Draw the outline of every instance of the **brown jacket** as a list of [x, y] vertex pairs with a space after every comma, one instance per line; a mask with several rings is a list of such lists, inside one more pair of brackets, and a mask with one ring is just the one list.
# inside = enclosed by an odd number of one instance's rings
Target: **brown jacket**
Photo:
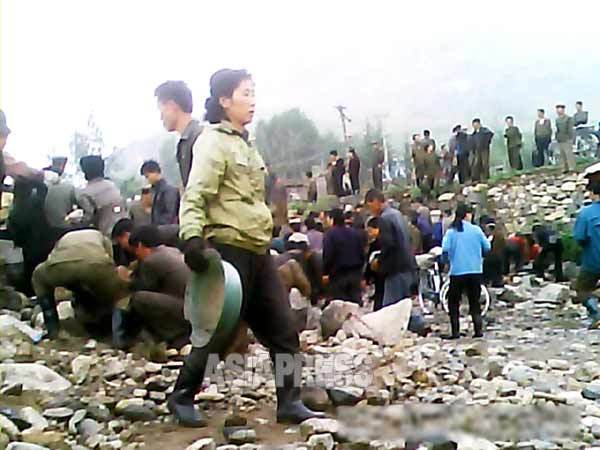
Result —
[[292, 288], [297, 288], [304, 297], [310, 297], [311, 291], [311, 286], [302, 268], [298, 262], [292, 259], [290, 259], [278, 268], [278, 274], [288, 295]]
[[184, 261], [183, 255], [178, 249], [165, 246], [160, 246], [140, 264], [134, 276], [134, 280], [132, 286], [134, 290], [141, 290], [161, 293], [169, 295], [177, 298], [184, 299], [186, 287], [191, 273]]

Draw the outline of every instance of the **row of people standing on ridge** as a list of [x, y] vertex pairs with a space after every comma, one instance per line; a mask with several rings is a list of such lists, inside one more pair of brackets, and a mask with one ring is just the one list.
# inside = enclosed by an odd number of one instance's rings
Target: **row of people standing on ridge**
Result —
[[[494, 134], [490, 129], [482, 125], [480, 119], [476, 118], [472, 121], [473, 132], [469, 134], [460, 124], [454, 127], [447, 146], [442, 144], [439, 157], [437, 157], [435, 140], [431, 138], [428, 130], [424, 130], [424, 139], [418, 133], [412, 136], [411, 150], [416, 186], [421, 187], [424, 181], [432, 188], [440, 174], [449, 183], [454, 182], [456, 176], [461, 184], [471, 181], [486, 181], [490, 175], [490, 151]], [[566, 106], [560, 103], [556, 107], [556, 117], [554, 129], [544, 109], [538, 109], [533, 129], [535, 149], [532, 153], [532, 165], [538, 168], [550, 162], [549, 150], [553, 135], [558, 145], [564, 172], [572, 172], [575, 168], [575, 161], [573, 145], [575, 140], [577, 127], [587, 124], [588, 114], [583, 108], [582, 102], [576, 102], [576, 112], [573, 117], [566, 114]], [[513, 170], [523, 170], [522, 154], [523, 142], [522, 131], [515, 125], [514, 116], [506, 116], [505, 121], [506, 126], [503, 137], [505, 138], [509, 164]]]
[[[350, 147], [347, 154], [347, 165], [336, 149], [331, 151], [326, 173], [327, 191], [328, 195], [335, 195], [339, 197], [350, 195], [357, 195], [360, 191], [360, 182], [361, 160], [354, 148]], [[383, 167], [385, 159], [385, 154], [380, 143], [377, 140], [372, 143], [372, 160], [371, 169], [373, 186], [379, 190], [383, 190]], [[316, 201], [316, 188], [311, 191], [309, 187], [309, 201], [313, 202]], [[312, 173], [306, 173], [310, 184], [312, 179]]]

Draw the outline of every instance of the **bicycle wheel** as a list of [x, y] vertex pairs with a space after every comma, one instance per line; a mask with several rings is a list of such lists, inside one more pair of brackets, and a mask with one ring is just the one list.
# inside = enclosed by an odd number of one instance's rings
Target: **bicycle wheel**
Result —
[[[490, 293], [485, 285], [481, 284], [481, 293], [480, 298], [481, 312], [482, 316], [485, 316], [490, 307], [491, 299]], [[446, 280], [443, 285], [440, 291], [440, 297], [443, 309], [448, 314], [448, 293], [450, 284], [450, 280]], [[468, 302], [466, 298], [463, 299], [466, 301], [461, 301], [460, 305], [461, 315], [468, 314]], [[462, 297], [465, 297], [464, 293]]]
[[419, 305], [421, 309], [424, 314], [431, 314], [435, 305], [435, 297], [436, 293], [435, 289], [434, 274], [431, 270], [427, 270], [424, 276], [419, 275], [419, 290], [418, 297]]

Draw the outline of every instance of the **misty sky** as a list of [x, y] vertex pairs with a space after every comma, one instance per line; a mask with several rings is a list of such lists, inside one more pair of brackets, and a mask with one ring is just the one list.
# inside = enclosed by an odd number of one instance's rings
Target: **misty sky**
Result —
[[66, 154], [73, 130], [83, 127], [92, 110], [109, 146], [121, 146], [162, 132], [152, 90], [165, 79], [184, 79], [193, 90], [197, 117], [201, 117], [210, 74], [223, 67], [246, 68], [253, 74], [257, 86], [258, 120], [297, 105], [322, 127], [342, 134], [334, 104], [345, 104], [352, 118], [351, 133], [359, 134], [367, 118], [386, 114], [385, 126], [397, 139], [413, 130], [428, 127], [441, 133], [457, 123], [467, 124], [475, 115], [491, 126], [500, 126], [505, 114], [515, 114], [517, 124], [528, 130], [537, 107], [551, 109], [558, 100], [571, 105], [582, 98], [594, 119], [600, 118], [600, 69], [599, 36], [600, 2], [596, 1], [420, 1], [223, 1], [1, 0], [0, 104], [13, 131], [6, 150], [36, 164], [45, 164], [48, 154]]

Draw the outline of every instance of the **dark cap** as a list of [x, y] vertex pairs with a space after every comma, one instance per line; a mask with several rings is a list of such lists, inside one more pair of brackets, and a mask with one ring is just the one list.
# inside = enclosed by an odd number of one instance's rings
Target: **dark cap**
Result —
[[6, 116], [2, 110], [0, 110], [0, 136], [8, 136], [11, 132], [10, 128], [8, 128], [6, 120]]

